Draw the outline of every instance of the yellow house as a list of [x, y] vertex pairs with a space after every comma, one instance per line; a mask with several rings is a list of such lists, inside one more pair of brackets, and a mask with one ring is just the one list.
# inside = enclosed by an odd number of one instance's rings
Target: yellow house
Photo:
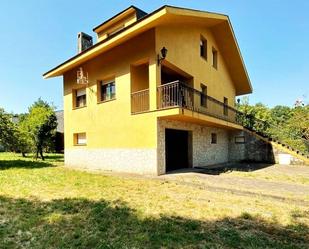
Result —
[[133, 5], [93, 29], [97, 36], [97, 41], [93, 46], [91, 36], [79, 33], [79, 53], [53, 69], [44, 74], [44, 79], [63, 75], [64, 102], [65, 164], [74, 167], [159, 175], [178, 168], [209, 166], [236, 160], [234, 144], [238, 138], [241, 143], [242, 137], [234, 137], [244, 128], [237, 123], [234, 101], [236, 96], [251, 93], [252, 89], [248, 75], [228, 16], [220, 14], [169, 6], [164, 6], [148, 14]]

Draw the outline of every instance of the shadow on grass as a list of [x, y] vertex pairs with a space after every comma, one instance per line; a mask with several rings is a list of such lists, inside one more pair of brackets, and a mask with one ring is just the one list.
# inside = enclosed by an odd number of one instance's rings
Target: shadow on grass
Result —
[[12, 168], [21, 168], [30, 169], [39, 168], [50, 167], [54, 167], [54, 165], [48, 162], [38, 161], [34, 161], [16, 160], [0, 160], [0, 170], [4, 170]]
[[144, 217], [121, 201], [108, 202], [104, 200], [92, 201], [85, 199], [66, 199], [44, 202], [36, 200], [16, 199], [5, 197], [0, 197], [0, 237], [3, 248], [139, 248], [273, 248], [308, 248], [308, 241], [309, 227], [296, 220], [308, 214], [298, 213], [293, 219], [293, 225], [281, 226], [275, 222], [271, 223], [244, 213], [241, 217], [212, 221], [202, 221], [189, 219], [181, 217], [163, 216], [156, 218], [150, 218]]
[[46, 154], [48, 155], [44, 155], [46, 160], [50, 160], [56, 162], [64, 162], [64, 155], [62, 154]]

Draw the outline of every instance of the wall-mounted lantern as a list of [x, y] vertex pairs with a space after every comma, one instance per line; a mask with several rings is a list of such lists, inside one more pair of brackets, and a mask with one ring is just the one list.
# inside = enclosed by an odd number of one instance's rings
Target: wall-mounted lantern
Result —
[[168, 51], [164, 46], [160, 51], [161, 55], [158, 54], [157, 57], [157, 61], [158, 67], [161, 63], [166, 57]]

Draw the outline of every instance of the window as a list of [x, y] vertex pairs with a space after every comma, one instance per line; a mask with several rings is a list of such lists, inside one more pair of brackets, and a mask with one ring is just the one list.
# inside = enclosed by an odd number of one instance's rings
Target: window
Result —
[[205, 59], [207, 60], [207, 40], [202, 36], [201, 35], [200, 42], [200, 56]]
[[215, 133], [211, 133], [211, 144], [217, 144], [217, 134]]
[[213, 48], [212, 51], [213, 59], [212, 64], [215, 69], [219, 68], [218, 67], [218, 54], [217, 50]]
[[200, 105], [204, 107], [207, 107], [207, 86], [203, 84], [201, 84], [201, 92], [200, 101]]
[[74, 136], [74, 145], [86, 145], [87, 142], [86, 133], [75, 133]]
[[99, 82], [100, 90], [100, 97], [99, 101], [106, 101], [115, 99], [116, 95], [115, 82], [114, 80], [106, 82], [102, 81]]
[[226, 117], [228, 114], [228, 98], [224, 97], [223, 113]]
[[75, 90], [75, 105], [73, 105], [77, 108], [84, 107], [86, 106], [86, 88], [82, 88], [84, 89], [79, 89]]
[[238, 144], [244, 144], [245, 142], [245, 137], [243, 136], [236, 136], [235, 139], [235, 143]]

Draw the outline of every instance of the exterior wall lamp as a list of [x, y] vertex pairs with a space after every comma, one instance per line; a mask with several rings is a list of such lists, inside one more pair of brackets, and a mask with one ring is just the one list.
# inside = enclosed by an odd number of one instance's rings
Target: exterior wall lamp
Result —
[[157, 65], [159, 66], [161, 63], [166, 57], [168, 50], [164, 47], [160, 50], [161, 56], [159, 53], [157, 56]]

